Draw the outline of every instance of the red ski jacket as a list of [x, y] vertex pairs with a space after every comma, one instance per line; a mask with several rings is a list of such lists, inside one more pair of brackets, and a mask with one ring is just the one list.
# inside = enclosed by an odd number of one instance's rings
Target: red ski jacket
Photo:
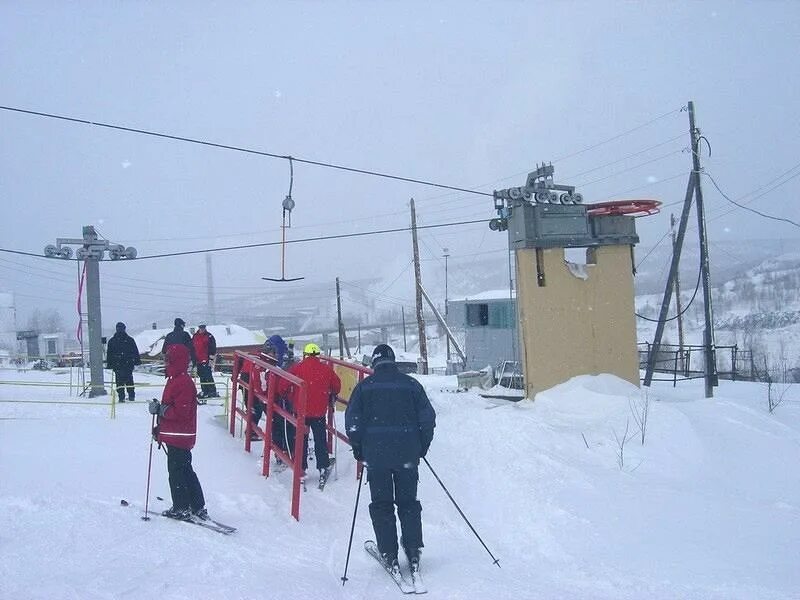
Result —
[[[307, 386], [307, 417], [321, 417], [326, 415], [331, 394], [338, 394], [341, 388], [341, 382], [331, 366], [320, 361], [318, 356], [306, 356], [301, 362], [289, 367], [288, 372], [305, 381]], [[281, 380], [278, 389], [278, 394], [282, 395], [289, 393], [293, 402], [297, 405], [299, 390], [286, 380]]]
[[165, 413], [159, 420], [159, 428], [158, 441], [173, 446], [190, 450], [194, 447], [196, 440], [197, 391], [193, 382], [187, 371], [190, 360], [190, 356], [187, 347], [181, 344], [175, 344], [168, 347], [166, 358], [166, 372], [168, 379], [162, 397], [162, 405], [167, 407]]
[[209, 332], [198, 329], [192, 337], [192, 343], [194, 348], [195, 356], [197, 363], [206, 363], [209, 361], [210, 357], [216, 355], [216, 342], [214, 336]]

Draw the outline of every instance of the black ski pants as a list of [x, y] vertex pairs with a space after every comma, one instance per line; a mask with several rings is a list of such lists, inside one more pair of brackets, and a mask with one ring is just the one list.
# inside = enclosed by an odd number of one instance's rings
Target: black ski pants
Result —
[[381, 553], [396, 557], [398, 552], [398, 545], [394, 505], [397, 504], [397, 516], [400, 522], [401, 532], [404, 548], [418, 549], [423, 547], [421, 515], [421, 503], [417, 500], [418, 466], [408, 468], [391, 469], [385, 468], [367, 468], [367, 475], [372, 500], [369, 509], [378, 548]]
[[[284, 451], [292, 456], [294, 452], [295, 434], [295, 426], [289, 422], [275, 411], [273, 414], [272, 427], [272, 438], [274, 443]], [[276, 403], [286, 410], [291, 411], [291, 404], [283, 397], [276, 399]]]
[[205, 502], [202, 488], [197, 476], [193, 469], [191, 451], [166, 444], [169, 481], [174, 509], [181, 510], [189, 508], [193, 511], [199, 510], [205, 506]]
[[217, 397], [217, 392], [213, 376], [212, 368], [208, 362], [207, 362], [197, 364], [197, 370], [200, 381], [201, 389], [201, 397]]
[[[326, 417], [309, 417], [304, 420], [309, 429], [310, 428], [314, 438], [314, 450], [317, 469], [320, 471], [330, 466], [330, 461], [327, 444]], [[308, 442], [309, 435], [308, 430], [306, 430], [304, 442], [303, 459], [303, 471], [308, 469], [307, 459], [308, 455]]]
[[135, 392], [133, 376], [133, 369], [114, 369], [116, 388], [119, 401], [125, 401], [127, 389], [129, 401], [135, 400]]

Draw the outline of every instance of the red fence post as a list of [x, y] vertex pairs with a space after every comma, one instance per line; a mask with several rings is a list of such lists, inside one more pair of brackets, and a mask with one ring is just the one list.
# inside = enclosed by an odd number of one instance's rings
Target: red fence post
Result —
[[230, 433], [233, 437], [235, 434], [235, 420], [237, 412], [237, 401], [238, 383], [240, 368], [240, 362], [237, 358], [238, 351], [234, 351], [234, 362], [231, 380], [232, 384], [231, 403], [229, 407], [230, 411], [230, 422], [229, 427]]
[[299, 401], [295, 408], [296, 428], [294, 447], [294, 474], [293, 489], [291, 513], [294, 518], [299, 521], [300, 476], [305, 477], [302, 466], [304, 455], [304, 446], [306, 431], [306, 425], [305, 420], [307, 397], [306, 383], [303, 381], [300, 386], [299, 395]]

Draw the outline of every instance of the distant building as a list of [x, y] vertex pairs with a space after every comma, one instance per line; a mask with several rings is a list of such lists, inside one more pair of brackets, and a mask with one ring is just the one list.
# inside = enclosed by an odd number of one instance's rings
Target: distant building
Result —
[[455, 330], [464, 330], [464, 350], [467, 358], [466, 369], [473, 370], [484, 368], [488, 365], [495, 367], [505, 360], [518, 361], [517, 326], [515, 296], [506, 289], [489, 291], [457, 300], [449, 300], [448, 305], [448, 325]]
[[16, 354], [17, 347], [16, 326], [16, 317], [14, 297], [13, 293], [4, 292], [0, 292], [0, 350], [8, 351], [11, 355]]
[[[217, 346], [217, 359], [216, 366], [218, 370], [229, 369], [234, 351], [239, 350], [250, 352], [256, 352], [261, 349], [266, 339], [265, 335], [259, 331], [252, 331], [236, 324], [208, 325], [207, 330], [214, 336]], [[165, 337], [173, 328], [167, 329], [147, 329], [133, 336], [143, 360], [143, 362], [158, 363], [162, 362], [161, 351]], [[197, 325], [184, 328], [192, 336], [197, 330]]]
[[15, 333], [15, 344], [17, 339], [22, 343], [18, 348], [18, 353], [24, 356], [29, 360], [37, 358], [43, 358], [55, 360], [61, 357], [64, 353], [64, 333], [57, 333], [41, 334], [34, 330], [19, 331]]

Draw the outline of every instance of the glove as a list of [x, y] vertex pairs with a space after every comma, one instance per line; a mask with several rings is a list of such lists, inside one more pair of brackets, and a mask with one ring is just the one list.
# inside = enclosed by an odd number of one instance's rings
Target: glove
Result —
[[152, 399], [148, 406], [149, 413], [153, 415], [159, 415], [161, 411], [161, 407], [160, 402], [156, 399]]
[[352, 448], [353, 455], [356, 460], [360, 462], [363, 461], [363, 455], [360, 446], [353, 445]]

